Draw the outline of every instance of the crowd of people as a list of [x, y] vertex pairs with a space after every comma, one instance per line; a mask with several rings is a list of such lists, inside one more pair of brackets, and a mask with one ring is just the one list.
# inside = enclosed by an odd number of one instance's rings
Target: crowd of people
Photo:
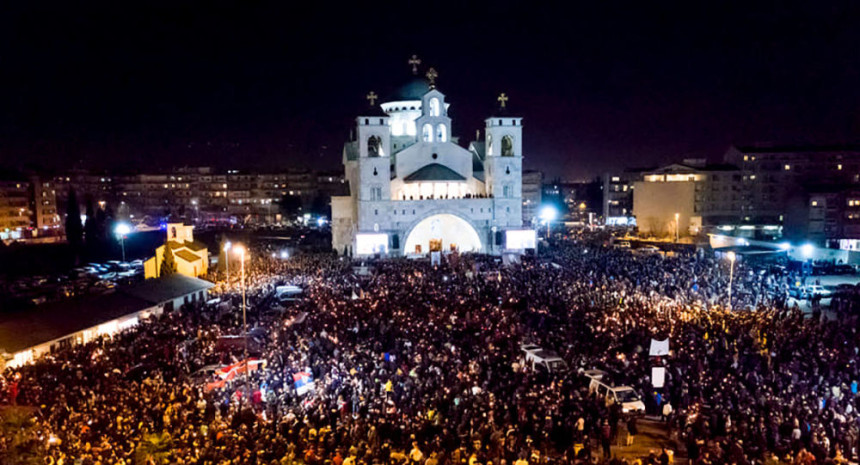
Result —
[[[241, 362], [246, 347], [219, 344], [223, 335], [242, 335], [239, 282], [221, 287], [220, 304], [187, 306], [119, 334], [57, 352], [31, 365], [4, 371], [0, 379], [7, 404], [32, 406], [33, 423], [29, 438], [51, 464], [163, 464], [452, 465], [532, 465], [555, 463], [667, 464], [685, 457], [695, 464], [800, 463], [844, 463], [858, 459], [858, 338], [856, 317], [814, 318], [789, 305], [780, 290], [791, 277], [774, 278], [740, 262], [733, 266], [734, 310], [728, 310], [729, 263], [709, 253], [677, 253], [672, 256], [642, 255], [607, 247], [603, 237], [584, 236], [555, 243], [547, 251], [512, 265], [481, 255], [451, 255], [438, 267], [421, 260], [390, 259], [362, 263], [329, 255], [299, 255], [283, 261], [264, 250], [252, 251], [246, 282], [251, 356], [264, 360], [266, 366], [211, 389], [196, 374], [203, 367]], [[624, 411], [619, 404], [591, 389], [583, 370], [607, 371], [606, 382], [634, 387], [647, 407], [645, 419]], [[570, 369], [551, 373], [525, 362], [521, 346], [527, 342], [558, 353]], [[630, 455], [645, 421], [662, 420], [653, 450]], [[290, 284], [305, 289], [300, 299], [278, 300], [276, 286]], [[657, 357], [649, 356], [649, 341], [669, 339], [670, 353]], [[653, 387], [653, 367], [666, 368], [663, 387]], [[12, 436], [0, 438], [0, 454], [12, 450]]]

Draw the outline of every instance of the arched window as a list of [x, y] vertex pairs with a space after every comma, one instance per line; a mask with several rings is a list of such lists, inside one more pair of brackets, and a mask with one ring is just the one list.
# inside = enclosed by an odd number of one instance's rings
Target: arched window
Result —
[[381, 141], [379, 137], [375, 136], [370, 136], [368, 140], [367, 147], [369, 157], [378, 157], [383, 156], [383, 151], [381, 145]]
[[439, 142], [446, 142], [447, 140], [447, 130], [446, 125], [440, 123], [437, 127], [437, 133], [436, 137]]
[[486, 137], [487, 137], [486, 145], [487, 149], [487, 155], [493, 155], [493, 146], [492, 144], [493, 142], [491, 133], [488, 133]]
[[429, 124], [424, 124], [422, 128], [422, 140], [426, 142], [432, 142], [433, 138], [432, 130], [432, 126], [428, 123]]
[[509, 135], [507, 135], [502, 138], [501, 151], [501, 156], [505, 157], [509, 157], [513, 156], [513, 138]]
[[430, 116], [440, 116], [440, 104], [439, 99], [434, 97], [430, 99], [429, 103], [430, 111]]

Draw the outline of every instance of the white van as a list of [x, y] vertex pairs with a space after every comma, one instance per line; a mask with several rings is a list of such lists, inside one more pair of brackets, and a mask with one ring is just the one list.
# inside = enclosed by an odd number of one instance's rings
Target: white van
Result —
[[567, 371], [568, 367], [565, 361], [556, 353], [552, 351], [542, 349], [538, 346], [531, 344], [520, 346], [524, 353], [524, 364], [533, 370], [542, 369], [549, 373], [557, 373]]
[[626, 386], [609, 386], [602, 381], [603, 376], [606, 373], [599, 370], [588, 370], [594, 372], [599, 372], [599, 377], [593, 377], [586, 373], [591, 380], [589, 386], [589, 392], [595, 392], [604, 397], [609, 396], [612, 401], [621, 405], [623, 413], [645, 413], [645, 406], [640, 397], [632, 387]]

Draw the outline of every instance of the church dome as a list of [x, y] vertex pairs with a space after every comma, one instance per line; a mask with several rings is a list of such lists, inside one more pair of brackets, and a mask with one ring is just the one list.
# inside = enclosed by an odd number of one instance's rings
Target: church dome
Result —
[[420, 100], [430, 89], [428, 81], [423, 78], [416, 77], [396, 90], [391, 97], [390, 101], [399, 101]]

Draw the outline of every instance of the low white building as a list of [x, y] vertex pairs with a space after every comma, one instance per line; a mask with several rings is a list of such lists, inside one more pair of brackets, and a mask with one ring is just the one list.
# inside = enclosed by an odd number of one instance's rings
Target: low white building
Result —
[[506, 97], [502, 96], [499, 116], [487, 117], [484, 139], [472, 142], [467, 149], [460, 146], [451, 134], [451, 121], [445, 96], [433, 84], [434, 74], [428, 74], [432, 82], [418, 81], [407, 87], [408, 91], [377, 107], [371, 99], [371, 109], [356, 119], [355, 138], [344, 145], [343, 161], [351, 195], [332, 198], [332, 221], [333, 247], [338, 253], [348, 255], [402, 255], [425, 254], [431, 251], [454, 251], [498, 254], [507, 249], [534, 248], [534, 232], [523, 228], [522, 211], [522, 118], [504, 114]]
[[22, 366], [56, 350], [79, 344], [85, 344], [98, 337], [115, 334], [138, 324], [141, 320], [179, 309], [183, 304], [206, 301], [209, 289], [215, 286], [208, 281], [176, 274], [168, 277], [147, 280], [127, 287], [121, 287], [107, 294], [93, 294], [38, 306], [34, 308], [0, 315], [0, 368]]

